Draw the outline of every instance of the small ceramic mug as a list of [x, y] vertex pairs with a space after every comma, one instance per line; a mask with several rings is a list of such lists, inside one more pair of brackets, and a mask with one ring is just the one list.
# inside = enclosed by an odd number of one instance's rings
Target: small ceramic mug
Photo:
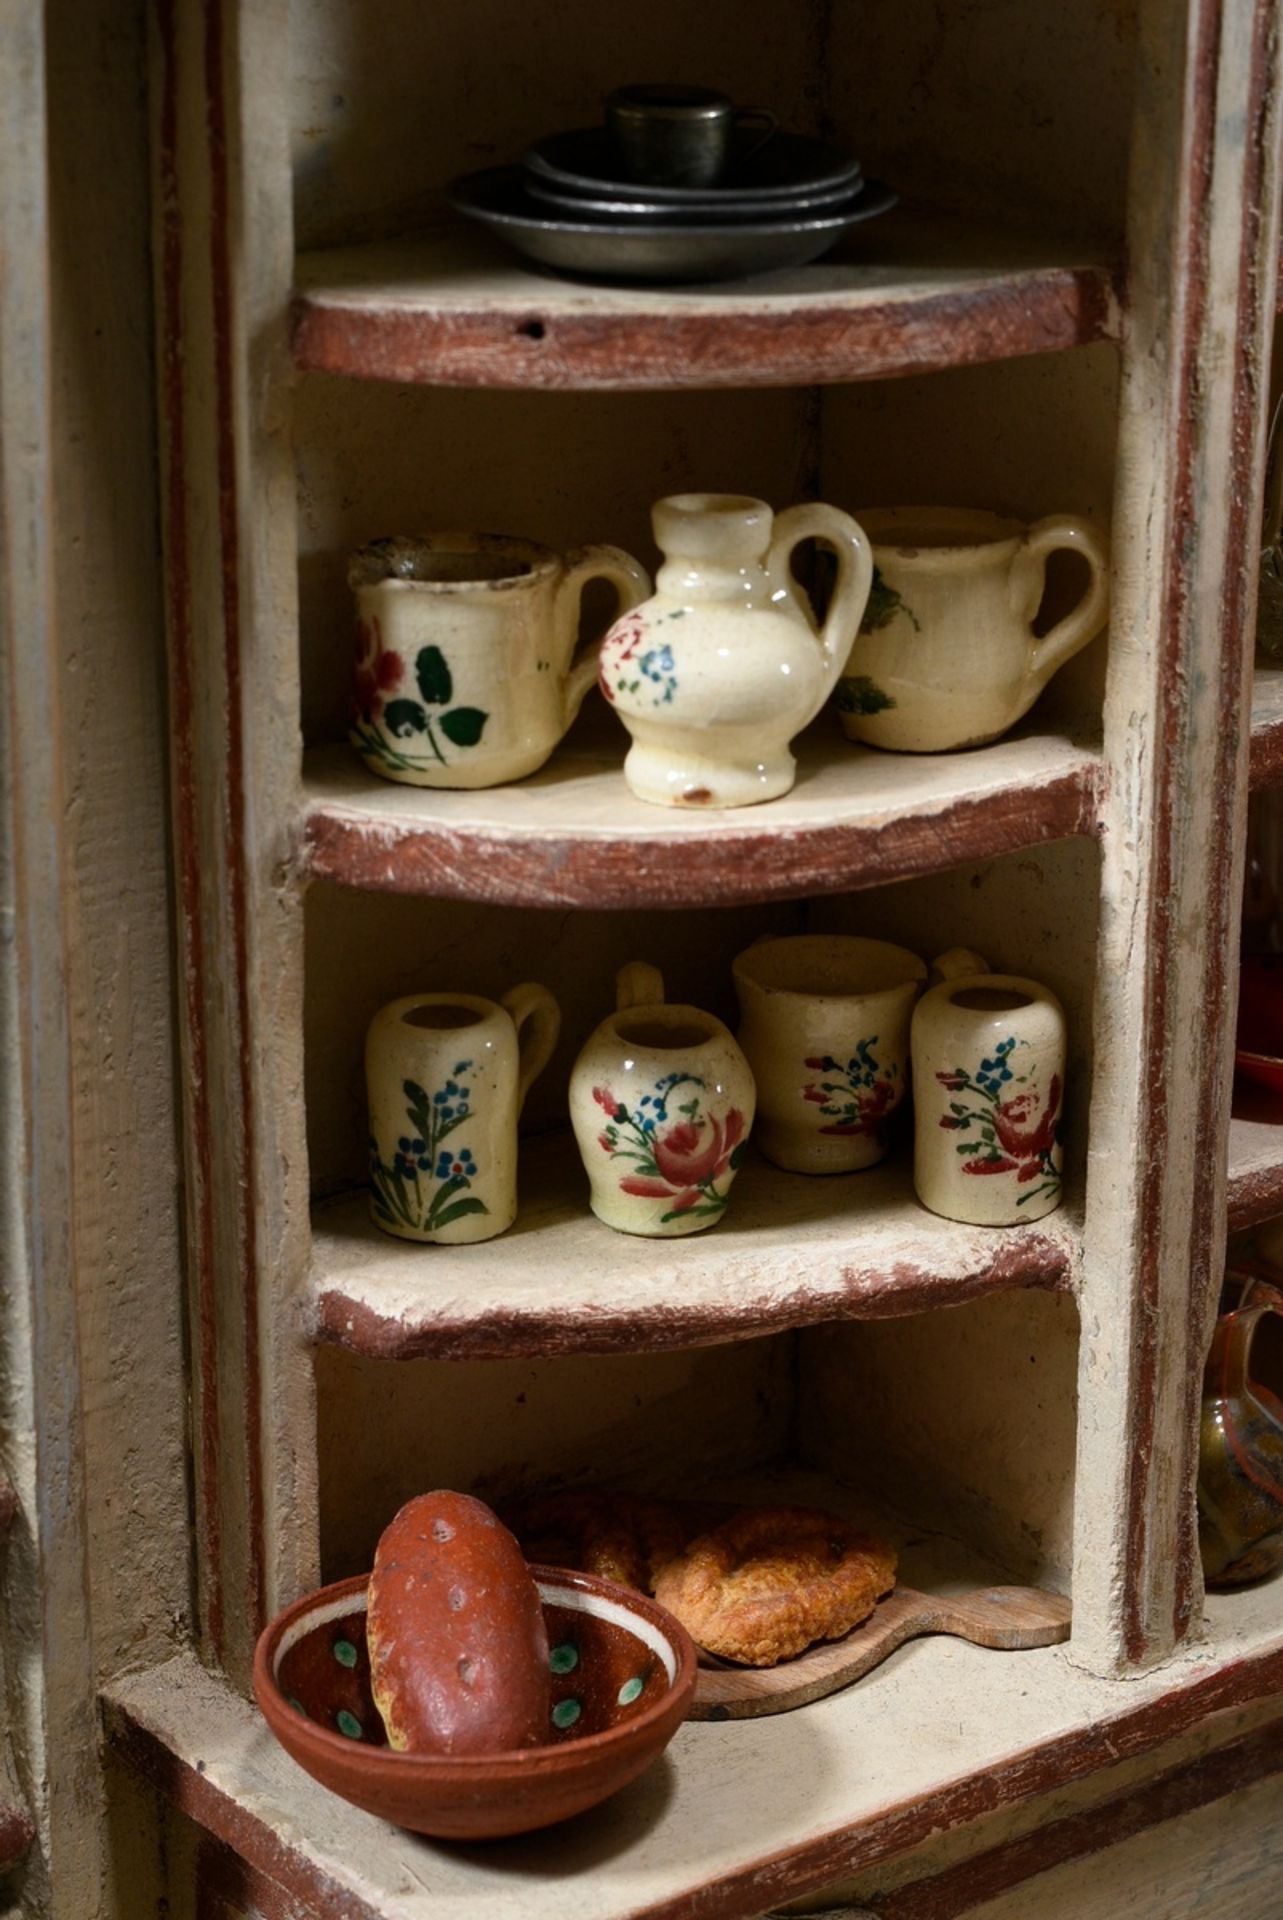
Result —
[[1062, 1195], [1061, 1113], [1065, 1071], [1066, 1025], [1060, 1002], [1044, 985], [1018, 976], [961, 970], [926, 992], [914, 1012], [911, 1033], [915, 1119], [915, 1187], [921, 1204], [942, 1217], [973, 1225], [1010, 1225], [1043, 1217], [1059, 1206]]
[[762, 940], [735, 957], [733, 972], [742, 1015], [739, 1038], [754, 1073], [760, 1101], [757, 1143], [764, 1156], [786, 1170], [812, 1174], [848, 1172], [870, 1167], [886, 1156], [889, 1123], [907, 1090], [909, 1021], [915, 1001], [927, 977], [927, 966], [917, 955], [891, 943], [847, 935], [803, 935]]
[[[982, 745], [1002, 735], [1027, 711], [1054, 672], [1105, 626], [1109, 603], [1108, 550], [1104, 536], [1083, 521], [1057, 515], [1028, 526], [989, 513], [935, 508], [872, 510], [859, 516], [873, 549], [873, 587], [834, 698], [844, 731], [851, 739], [897, 751], [936, 752]], [[1048, 558], [1058, 550], [1077, 552], [1087, 562], [1090, 582], [1076, 607], [1039, 638], [1032, 627], [1044, 594]]]
[[591, 1206], [598, 1218], [620, 1231], [655, 1237], [686, 1235], [712, 1226], [722, 1217], [753, 1121], [756, 1099], [753, 1077], [742, 1051], [722, 1022], [703, 1010], [664, 1002], [662, 976], [652, 966], [632, 962], [617, 975], [617, 1009], [592, 1034], [575, 1063], [570, 1084], [570, 1111], [577, 1142], [591, 1185]]
[[380, 540], [361, 549], [349, 563], [348, 580], [356, 598], [358, 640], [349, 738], [372, 772], [403, 784], [456, 789], [482, 788], [517, 780], [542, 767], [571, 724], [596, 676], [598, 640], [577, 647], [581, 596], [589, 582], [602, 578], [614, 587], [621, 613], [648, 595], [649, 577], [630, 556], [611, 546], [592, 546], [563, 557], [530, 540], [467, 533]]
[[501, 1004], [468, 993], [434, 992], [405, 996], [380, 1009], [367, 1031], [365, 1061], [369, 1110], [370, 1206], [374, 1222], [389, 1234], [420, 1242], [459, 1244], [487, 1240], [505, 1231], [516, 1218], [517, 1121], [528, 1090], [551, 1056], [560, 1028], [560, 1010], [546, 987], [527, 983], [504, 995]]

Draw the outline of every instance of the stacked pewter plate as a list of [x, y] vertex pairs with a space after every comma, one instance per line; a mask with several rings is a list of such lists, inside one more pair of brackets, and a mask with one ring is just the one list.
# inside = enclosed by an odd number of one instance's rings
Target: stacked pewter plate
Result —
[[447, 191], [456, 210], [489, 225], [525, 256], [562, 272], [586, 278], [671, 283], [711, 282], [806, 264], [820, 256], [853, 226], [895, 204], [894, 191], [864, 178], [858, 161], [824, 141], [780, 129], [764, 109], [735, 109], [726, 97], [696, 88], [634, 85], [609, 96], [605, 126], [556, 133], [537, 142], [517, 165], [486, 169], [455, 180]]

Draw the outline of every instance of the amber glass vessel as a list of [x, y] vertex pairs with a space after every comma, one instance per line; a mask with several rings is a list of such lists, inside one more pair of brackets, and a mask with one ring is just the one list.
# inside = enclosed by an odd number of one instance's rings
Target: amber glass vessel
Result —
[[1198, 1494], [1201, 1552], [1207, 1585], [1215, 1589], [1240, 1585], [1274, 1573], [1283, 1563], [1283, 1292], [1275, 1285], [1251, 1274], [1230, 1277], [1240, 1305], [1218, 1318], [1204, 1377]]

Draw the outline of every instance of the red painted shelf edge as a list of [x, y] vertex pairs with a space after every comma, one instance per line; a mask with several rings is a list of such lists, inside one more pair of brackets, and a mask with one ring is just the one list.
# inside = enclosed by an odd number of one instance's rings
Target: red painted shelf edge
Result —
[[[994, 1811], [1146, 1753], [1222, 1710], [1244, 1705], [1283, 1690], [1283, 1644], [1276, 1643], [1253, 1655], [1232, 1657], [1148, 1701], [1094, 1724], [1080, 1725], [1011, 1756], [1004, 1764], [954, 1780], [752, 1863], [699, 1893], [700, 1920], [727, 1920], [818, 1889], [838, 1877], [900, 1855], [932, 1835], [966, 1825]], [[143, 1711], [108, 1690], [102, 1696], [107, 1739], [138, 1772], [168, 1794], [185, 1815], [326, 1920], [383, 1920], [363, 1898], [336, 1886], [317, 1863], [302, 1858], [262, 1815], [227, 1793]], [[632, 1911], [637, 1920], [689, 1920], [692, 1900], [684, 1893]], [[196, 1666], [190, 1655], [168, 1663], [174, 1670]]]
[[1017, 1289], [1073, 1291], [1074, 1265], [1067, 1247], [1042, 1237], [1009, 1257], [999, 1254], [985, 1272], [940, 1280], [921, 1276], [880, 1286], [853, 1286], [847, 1294], [824, 1291], [794, 1295], [762, 1309], [750, 1305], [737, 1312], [677, 1305], [629, 1312], [594, 1311], [558, 1317], [506, 1308], [458, 1321], [426, 1317], [409, 1321], [381, 1314], [366, 1301], [353, 1298], [336, 1285], [318, 1292], [314, 1333], [316, 1339], [377, 1360], [513, 1358], [664, 1351], [719, 1345], [830, 1322], [904, 1317]]
[[1283, 1151], [1279, 1163], [1272, 1167], [1258, 1168], [1240, 1176], [1230, 1175], [1227, 1196], [1227, 1229], [1231, 1232], [1243, 1231], [1283, 1213]]
[[942, 809], [871, 826], [855, 822], [780, 831], [764, 819], [705, 839], [563, 836], [540, 839], [442, 827], [398, 827], [393, 815], [377, 825], [336, 805], [315, 802], [305, 809], [299, 863], [304, 876], [356, 888], [515, 905], [609, 908], [719, 905], [800, 898], [902, 879], [1052, 840], [1098, 833], [1101, 767], [1093, 761], [1037, 787], [963, 798]]

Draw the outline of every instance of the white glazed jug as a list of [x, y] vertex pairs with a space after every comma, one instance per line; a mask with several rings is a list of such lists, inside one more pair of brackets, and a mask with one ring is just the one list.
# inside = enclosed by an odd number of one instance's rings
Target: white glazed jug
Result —
[[[623, 770], [638, 798], [661, 805], [724, 808], [764, 801], [789, 791], [796, 773], [789, 742], [819, 711], [846, 662], [873, 580], [870, 547], [856, 522], [835, 508], [817, 503], [793, 507], [776, 517], [767, 503], [751, 497], [692, 493], [661, 499], [651, 514], [655, 537], [665, 556], [654, 596], [616, 621], [602, 644], [599, 672], [603, 691], [634, 738]], [[837, 579], [822, 630], [789, 567], [794, 547], [815, 537], [838, 553]]]
[[649, 579], [635, 561], [615, 547], [597, 545], [562, 556], [532, 541], [496, 535], [449, 533], [375, 541], [351, 557], [348, 579], [357, 600], [358, 640], [350, 739], [372, 772], [403, 784], [456, 789], [481, 788], [521, 779], [543, 765], [571, 724], [596, 674], [596, 644], [578, 645], [581, 597], [589, 582], [602, 578], [615, 589], [621, 609], [634, 605], [649, 589]]
[[[871, 510], [862, 516], [876, 565], [873, 588], [834, 699], [844, 731], [854, 740], [894, 751], [935, 752], [978, 746], [998, 738], [1026, 713], [1053, 674], [1105, 627], [1109, 603], [1109, 559], [1106, 538], [1086, 522], [1058, 514], [1030, 526], [980, 511], [934, 508]], [[1089, 577], [1078, 604], [1044, 634], [1034, 632], [1050, 555], [1061, 550], [1079, 554]]]

